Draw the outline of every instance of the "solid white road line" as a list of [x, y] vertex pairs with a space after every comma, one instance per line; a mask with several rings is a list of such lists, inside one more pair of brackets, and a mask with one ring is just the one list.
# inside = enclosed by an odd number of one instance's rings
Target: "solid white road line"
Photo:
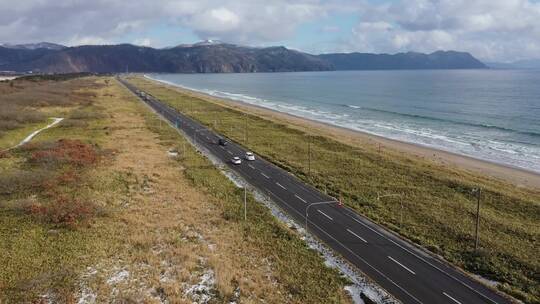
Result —
[[276, 185], [277, 185], [282, 188], [285, 189], [286, 189], [284, 186], [277, 182], [276, 181]]
[[305, 203], [307, 203], [304, 199], [295, 194], [295, 197]]
[[394, 262], [402, 267], [414, 275], [415, 275], [415, 272], [410, 269], [399, 262], [395, 259], [390, 256], [387, 257], [390, 259]]
[[261, 176], [262, 174], [265, 178], [269, 179], [270, 177], [265, 174], [262, 172], [261, 171]]
[[456, 303], [461, 304], [461, 302], [460, 302], [454, 298], [450, 296], [450, 295], [445, 292], [443, 292], [444, 295]]
[[349, 229], [347, 229], [347, 231], [364, 242], [367, 243], [367, 241], [365, 239], [358, 235], [354, 232]]
[[320, 210], [317, 209], [317, 211], [329, 219], [333, 221], [333, 218], [326, 214]]

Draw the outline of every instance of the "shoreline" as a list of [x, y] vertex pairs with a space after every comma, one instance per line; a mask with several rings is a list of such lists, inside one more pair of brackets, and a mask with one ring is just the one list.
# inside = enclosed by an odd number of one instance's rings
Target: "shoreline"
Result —
[[183, 87], [179, 85], [159, 80], [143, 75], [144, 79], [152, 81], [190, 95], [210, 100], [219, 104], [252, 114], [290, 124], [295, 128], [300, 129], [308, 133], [315, 133], [311, 130], [316, 129], [321, 134], [350, 145], [359, 146], [372, 145], [374, 150], [378, 148], [395, 153], [424, 161], [428, 160], [447, 169], [456, 169], [474, 173], [509, 182], [519, 187], [531, 188], [535, 190], [540, 189], [540, 173], [509, 165], [490, 161], [409, 142], [392, 139], [362, 131], [356, 130], [279, 111], [229, 98], [217, 97], [206, 93]]

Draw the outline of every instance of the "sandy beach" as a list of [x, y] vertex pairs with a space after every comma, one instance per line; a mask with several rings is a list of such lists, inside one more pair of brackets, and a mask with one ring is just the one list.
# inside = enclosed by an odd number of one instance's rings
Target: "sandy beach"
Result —
[[257, 115], [272, 120], [290, 125], [295, 128], [311, 133], [326, 136], [350, 145], [362, 147], [368, 145], [376, 149], [382, 149], [388, 153], [394, 153], [401, 156], [433, 162], [438, 165], [453, 170], [460, 170], [494, 178], [519, 186], [537, 190], [540, 189], [540, 174], [519, 168], [507, 166], [453, 153], [415, 144], [389, 139], [359, 131], [332, 125], [250, 104], [235, 100], [220, 98], [172, 85], [145, 77], [145, 78], [183, 93], [201, 98], [248, 113]]

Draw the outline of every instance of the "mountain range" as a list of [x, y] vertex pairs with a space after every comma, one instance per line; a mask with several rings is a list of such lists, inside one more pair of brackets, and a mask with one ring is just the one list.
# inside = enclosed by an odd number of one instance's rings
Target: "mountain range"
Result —
[[214, 41], [206, 41], [198, 43], [159, 49], [128, 44], [110, 45], [90, 45], [70, 47], [45, 42], [33, 44], [0, 45], [0, 71], [8, 71], [42, 73], [63, 73], [84, 72], [111, 73], [128, 71], [133, 72], [203, 73], [258, 72], [323, 71], [336, 70], [440, 69], [472, 69], [487, 68], [484, 64], [468, 53], [451, 51], [439, 51], [429, 54], [411, 52], [394, 54], [342, 53], [314, 55], [290, 49], [280, 46], [263, 48], [242, 46]]

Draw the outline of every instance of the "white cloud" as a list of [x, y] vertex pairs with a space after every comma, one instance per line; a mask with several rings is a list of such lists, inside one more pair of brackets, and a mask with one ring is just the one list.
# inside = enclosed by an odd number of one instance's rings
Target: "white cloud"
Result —
[[69, 39], [67, 44], [70, 45], [104, 45], [109, 44], [112, 42], [101, 37], [95, 36], [83, 36], [75, 35], [70, 38]]
[[350, 50], [387, 52], [416, 51], [430, 52], [442, 49], [448, 49], [468, 51], [485, 60], [494, 60], [509, 61], [525, 58], [539, 57], [540, 41], [540, 3], [527, 0], [406, 0], [395, 3], [369, 6], [364, 12], [359, 11], [360, 21], [353, 30], [353, 34], [349, 44]]
[[121, 0], [95, 0], [91, 1], [69, 0], [46, 1], [42, 0], [27, 0], [23, 1], [0, 1], [0, 41], [14, 42], [25, 42], [45, 40], [69, 44], [80, 40], [87, 41], [96, 40], [84, 37], [100, 37], [104, 41], [117, 41], [131, 34], [144, 33], [145, 27], [152, 24], [165, 23], [182, 28], [189, 28], [202, 39], [212, 37], [232, 42], [247, 43], [265, 43], [290, 38], [299, 24], [324, 15], [327, 9], [327, 1], [321, 0], [158, 0], [151, 1], [135, 0], [128, 2]]
[[133, 43], [135, 45], [141, 46], [150, 47], [154, 44], [153, 43], [152, 39], [148, 38], [141, 38], [134, 40]]
[[225, 33], [237, 30], [240, 23], [240, 18], [237, 14], [230, 10], [223, 7], [214, 9], [210, 9], [194, 15], [187, 23], [197, 30], [203, 32], [210, 33], [214, 35], [218, 33]]

